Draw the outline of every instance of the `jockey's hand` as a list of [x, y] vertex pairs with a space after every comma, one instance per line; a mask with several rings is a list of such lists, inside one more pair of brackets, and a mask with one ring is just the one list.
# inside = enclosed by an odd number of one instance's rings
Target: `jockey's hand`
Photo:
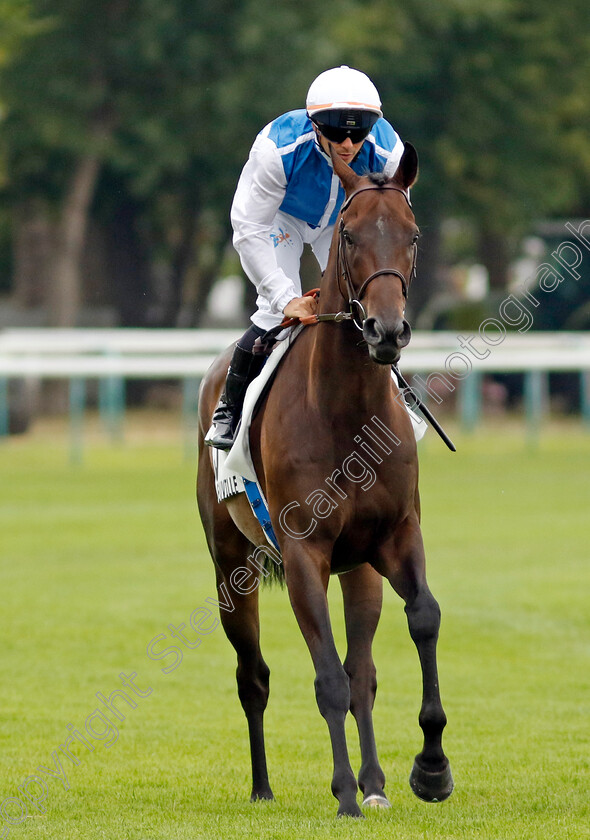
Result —
[[293, 298], [284, 308], [283, 311], [284, 315], [289, 318], [301, 318], [311, 316], [316, 313], [318, 305], [317, 300], [311, 296]]

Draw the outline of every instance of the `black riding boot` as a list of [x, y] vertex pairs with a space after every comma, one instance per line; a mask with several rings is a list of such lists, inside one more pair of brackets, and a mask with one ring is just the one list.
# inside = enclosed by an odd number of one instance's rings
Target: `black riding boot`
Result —
[[212, 418], [212, 426], [205, 440], [205, 444], [219, 449], [226, 450], [230, 449], [234, 441], [247, 387], [259, 372], [264, 361], [264, 357], [259, 357], [237, 345], [232, 356], [224, 389]]

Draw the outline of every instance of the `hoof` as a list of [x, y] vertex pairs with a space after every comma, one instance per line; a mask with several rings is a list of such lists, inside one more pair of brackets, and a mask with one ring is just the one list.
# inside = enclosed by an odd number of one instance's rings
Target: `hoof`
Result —
[[424, 801], [429, 802], [440, 802], [445, 800], [451, 795], [454, 785], [449, 763], [442, 771], [434, 772], [423, 770], [415, 760], [410, 777], [410, 785], [415, 795]]
[[347, 806], [343, 804], [341, 804], [338, 810], [337, 815], [339, 817], [345, 817], [345, 816], [357, 818], [364, 818], [364, 816], [358, 805], [356, 801]]
[[387, 798], [384, 794], [372, 794], [364, 798], [363, 803], [362, 802], [363, 807], [370, 807], [378, 809], [386, 809], [391, 807], [391, 804]]
[[250, 802], [265, 801], [274, 801], [274, 796], [271, 790], [267, 789], [269, 790], [253, 791], [250, 798]]

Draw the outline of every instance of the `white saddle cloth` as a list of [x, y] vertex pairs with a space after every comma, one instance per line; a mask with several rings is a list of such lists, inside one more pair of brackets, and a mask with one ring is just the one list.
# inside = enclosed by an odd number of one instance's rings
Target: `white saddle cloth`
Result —
[[260, 373], [248, 387], [244, 401], [241, 420], [234, 443], [226, 458], [224, 468], [252, 481], [257, 481], [250, 451], [249, 432], [254, 410], [259, 399], [264, 389], [280, 362], [303, 327], [301, 324], [295, 328], [285, 339], [277, 343]]

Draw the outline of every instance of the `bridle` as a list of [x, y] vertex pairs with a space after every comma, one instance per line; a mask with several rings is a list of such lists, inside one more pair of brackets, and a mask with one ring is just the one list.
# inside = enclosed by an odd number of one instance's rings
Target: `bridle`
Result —
[[[344, 214], [356, 196], [368, 190], [393, 190], [401, 193], [411, 208], [411, 203], [407, 192], [400, 188], [392, 185], [381, 185], [364, 186], [350, 195], [342, 205], [338, 233], [337, 272], [338, 287], [342, 297], [347, 300], [342, 288], [342, 279], [346, 283], [349, 311], [338, 313], [334, 315], [316, 316], [317, 320], [352, 320], [356, 327], [362, 331], [367, 314], [361, 300], [371, 282], [376, 278], [383, 275], [396, 276], [400, 281], [404, 300], [407, 301], [409, 284], [416, 276], [417, 242], [413, 244], [412, 264], [408, 281], [400, 270], [393, 268], [384, 268], [373, 273], [364, 280], [358, 291], [355, 290], [351, 280], [348, 262], [346, 257], [345, 228]], [[456, 451], [455, 446], [428, 408], [405, 380], [395, 363], [392, 367], [404, 395], [409, 394], [413, 398], [415, 407], [419, 409], [444, 441], [451, 451]]]
[[[350, 195], [342, 205], [338, 231], [337, 276], [338, 287], [341, 295], [346, 301], [347, 297], [342, 290], [342, 280], [346, 282], [349, 312], [324, 313], [296, 319], [287, 319], [277, 327], [270, 329], [260, 340], [263, 344], [269, 336], [274, 343], [276, 334], [288, 326], [292, 326], [299, 322], [304, 325], [330, 321], [339, 323], [346, 320], [352, 320], [356, 327], [362, 331], [367, 314], [361, 300], [371, 282], [378, 276], [387, 275], [395, 276], [400, 280], [404, 300], [407, 300], [409, 283], [402, 272], [394, 268], [384, 268], [373, 273], [364, 280], [358, 291], [355, 290], [350, 277], [350, 272], [346, 254], [344, 233], [345, 229], [344, 214], [356, 196], [368, 190], [393, 190], [401, 193], [411, 208], [409, 196], [403, 189], [390, 185], [378, 185], [364, 186]], [[441, 437], [451, 451], [456, 451], [455, 446], [427, 407], [406, 381], [395, 364], [391, 366], [404, 394], [408, 394], [414, 399], [414, 407], [419, 409]], [[410, 271], [410, 282], [416, 277], [417, 244], [414, 242], [412, 264]], [[319, 289], [307, 293], [317, 297]]]
[[[363, 281], [358, 291], [353, 287], [345, 247], [345, 227], [344, 214], [354, 199], [362, 192], [390, 190], [401, 193], [411, 209], [411, 202], [406, 191], [396, 186], [375, 184], [362, 187], [348, 197], [341, 207], [338, 231], [337, 263], [336, 270], [338, 288], [343, 299], [348, 302], [348, 311], [341, 311], [333, 313], [318, 313], [298, 318], [287, 318], [278, 326], [270, 329], [262, 338], [263, 343], [267, 337], [274, 339], [277, 334], [285, 328], [299, 323], [309, 325], [325, 322], [335, 322], [352, 321], [361, 332], [368, 315], [361, 301], [370, 283], [379, 276], [392, 275], [400, 279], [404, 300], [407, 300], [409, 284], [416, 276], [417, 243], [413, 244], [413, 255], [409, 282], [400, 270], [393, 268], [383, 268], [373, 273]], [[314, 289], [305, 294], [318, 297], [320, 290]], [[346, 283], [347, 294], [342, 290], [342, 280]]]
[[[411, 204], [407, 192], [400, 188], [390, 185], [372, 185], [363, 187], [350, 195], [343, 204], [340, 213], [340, 219], [338, 231], [337, 268], [337, 279], [339, 291], [344, 299], [348, 299], [349, 313], [341, 313], [341, 320], [352, 320], [356, 327], [362, 331], [364, 322], [368, 316], [361, 301], [370, 283], [379, 276], [386, 275], [396, 276], [400, 281], [404, 298], [407, 301], [409, 284], [415, 277], [416, 269], [417, 243], [413, 244], [413, 257], [409, 281], [401, 271], [395, 268], [383, 268], [373, 273], [365, 279], [358, 290], [353, 287], [346, 251], [344, 214], [354, 199], [363, 192], [376, 190], [380, 191], [387, 190], [398, 192], [402, 194], [411, 208]], [[342, 288], [343, 280], [346, 285], [346, 295]]]

